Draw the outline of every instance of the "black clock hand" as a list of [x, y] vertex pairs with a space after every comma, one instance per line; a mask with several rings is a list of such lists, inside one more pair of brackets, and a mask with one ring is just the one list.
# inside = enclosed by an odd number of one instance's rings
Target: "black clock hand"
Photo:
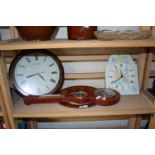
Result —
[[47, 71], [42, 71], [44, 72], [37, 73], [30, 75], [29, 75], [25, 78], [29, 78], [35, 76], [39, 74], [40, 76], [41, 73], [45, 73]]
[[37, 75], [44, 81], [45, 81], [44, 77], [39, 73]]
[[123, 74], [121, 70], [120, 71], [120, 77], [117, 79], [111, 82], [114, 83], [122, 78], [123, 78]]
[[120, 71], [121, 76], [116, 80], [118, 80], [122, 78], [123, 78], [123, 74], [121, 70]]
[[33, 74], [26, 77], [27, 78], [29, 78], [37, 75], [38, 73], [34, 74]]

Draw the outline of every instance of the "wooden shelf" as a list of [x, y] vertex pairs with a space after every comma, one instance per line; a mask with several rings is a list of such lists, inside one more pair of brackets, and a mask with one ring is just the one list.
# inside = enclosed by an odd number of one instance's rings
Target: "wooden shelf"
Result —
[[146, 39], [148, 40], [119, 40], [109, 41], [91, 40], [81, 40], [83, 41], [75, 40], [60, 40], [42, 41], [29, 41], [15, 40], [1, 41], [0, 44], [0, 50], [15, 50], [34, 49], [39, 49], [43, 48], [45, 49], [56, 48], [54, 49], [61, 48], [99, 48], [104, 48], [127, 47], [155, 47], [155, 40], [151, 39]]
[[154, 113], [155, 109], [155, 108], [151, 100], [147, 98], [145, 94], [141, 93], [140, 95], [135, 95], [121, 96], [121, 99], [119, 103], [115, 105], [111, 106], [97, 106], [86, 109], [76, 109], [65, 107], [59, 104], [41, 104], [25, 105], [22, 98], [20, 98], [14, 106], [13, 117], [16, 118], [25, 118], [23, 117], [30, 118], [54, 118], [81, 117], [92, 117], [90, 116], [97, 117], [107, 116], [126, 115], [132, 115]]

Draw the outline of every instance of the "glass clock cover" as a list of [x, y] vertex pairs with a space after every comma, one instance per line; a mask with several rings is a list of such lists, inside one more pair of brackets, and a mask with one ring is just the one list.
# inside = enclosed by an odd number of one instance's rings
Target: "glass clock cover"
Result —
[[118, 103], [120, 99], [120, 95], [119, 92], [118, 92], [115, 90], [107, 88], [102, 88], [104, 89], [97, 89], [95, 92], [96, 99], [96, 103], [99, 105], [106, 106], [112, 105]]
[[63, 68], [60, 62], [56, 56], [50, 52], [46, 50], [28, 50], [23, 52], [22, 52], [18, 55], [15, 58], [11, 64], [9, 72], [11, 82], [18, 92], [25, 96], [31, 95], [36, 96], [52, 93], [53, 93], [58, 90], [61, 85], [63, 81]]

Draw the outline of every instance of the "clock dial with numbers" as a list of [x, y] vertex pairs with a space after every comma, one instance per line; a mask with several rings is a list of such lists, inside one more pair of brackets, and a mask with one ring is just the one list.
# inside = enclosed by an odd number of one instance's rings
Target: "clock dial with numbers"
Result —
[[138, 75], [137, 66], [133, 61], [130, 55], [111, 55], [109, 59], [107, 66], [106, 64], [105, 72], [106, 88], [111, 88], [116, 90], [122, 95], [139, 94], [139, 88]]
[[46, 50], [26, 50], [17, 55], [13, 61], [10, 66], [9, 72], [10, 80], [16, 90], [20, 93], [25, 96], [31, 95], [36, 96], [43, 95], [56, 92], [60, 87], [62, 84], [64, 76], [64, 73], [63, 68], [60, 61], [59, 60], [55, 55], [50, 52]]

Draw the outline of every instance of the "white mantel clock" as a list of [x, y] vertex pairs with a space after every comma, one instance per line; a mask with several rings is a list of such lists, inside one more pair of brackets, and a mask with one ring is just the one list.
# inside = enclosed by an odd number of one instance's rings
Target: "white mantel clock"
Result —
[[138, 71], [137, 66], [130, 55], [111, 55], [107, 64], [105, 68], [105, 76], [106, 88], [109, 88], [117, 90], [121, 95], [128, 95], [139, 94], [139, 88], [138, 75]]

